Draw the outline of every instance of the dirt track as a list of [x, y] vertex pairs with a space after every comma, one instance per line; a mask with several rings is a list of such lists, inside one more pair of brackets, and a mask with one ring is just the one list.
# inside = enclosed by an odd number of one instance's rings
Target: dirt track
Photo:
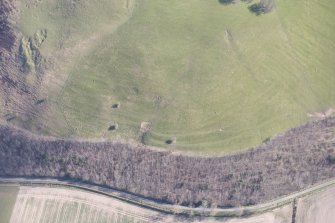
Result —
[[[271, 202], [258, 205], [252, 207], [234, 208], [223, 210], [210, 209], [210, 213], [221, 213], [226, 212], [228, 215], [222, 219], [222, 215], [211, 215], [212, 217], [201, 217], [197, 216], [181, 217], [169, 214], [165, 214], [144, 206], [140, 207], [116, 197], [108, 195], [110, 193], [108, 189], [104, 188], [98, 189], [93, 189], [99, 187], [86, 185], [92, 190], [79, 189], [76, 187], [67, 187], [58, 185], [61, 181], [50, 179], [0, 178], [0, 183], [4, 183], [8, 185], [16, 185], [21, 182], [25, 185], [32, 185], [30, 186], [21, 186], [19, 194], [12, 219], [12, 222], [29, 222], [33, 220], [36, 222], [42, 222], [46, 219], [52, 217], [57, 222], [82, 222], [90, 219], [95, 222], [114, 221], [121, 218], [131, 220], [131, 222], [163, 222], [167, 223], [176, 222], [209, 223], [221, 222], [234, 223], [289, 223], [293, 222], [300, 223], [314, 223], [318, 222], [327, 223], [332, 223], [333, 215], [331, 211], [334, 207], [335, 186], [334, 185], [335, 179], [324, 183], [317, 186], [286, 197], [277, 199]], [[232, 218], [233, 212], [250, 213], [246, 215], [248, 216]], [[193, 213], [198, 212], [204, 216], [204, 209], [193, 209]], [[170, 207], [176, 211], [185, 207], [175, 206]], [[293, 205], [293, 199], [299, 201]], [[294, 206], [297, 207], [298, 212], [295, 212]], [[163, 203], [161, 207], [168, 208]], [[80, 183], [84, 187], [85, 189], [85, 184]], [[141, 198], [136, 198], [136, 200], [141, 200]]]

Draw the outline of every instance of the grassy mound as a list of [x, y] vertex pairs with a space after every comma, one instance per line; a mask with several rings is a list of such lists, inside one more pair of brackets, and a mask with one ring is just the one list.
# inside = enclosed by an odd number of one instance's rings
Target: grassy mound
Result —
[[[101, 137], [134, 139], [150, 145], [204, 152], [228, 152], [259, 144], [269, 137], [308, 120], [307, 113], [320, 111], [333, 107], [335, 103], [334, 76], [335, 29], [333, 23], [335, 19], [335, 2], [331, 0], [319, 1], [315, 0], [299, 1], [282, 0], [277, 2], [271, 12], [257, 16], [247, 8], [256, 2], [247, 3], [223, 4], [216, 0], [172, 1], [147, 0], [135, 1], [106, 0], [102, 1], [79, 1], [69, 0], [36, 2], [32, 5], [30, 0], [26, 0], [28, 7], [24, 9], [18, 26], [26, 36], [33, 36], [39, 30], [46, 30], [47, 38], [39, 49], [42, 55], [57, 62], [59, 72], [49, 72], [45, 81], [49, 110], [38, 118], [37, 122], [44, 122], [43, 131], [68, 137]], [[110, 132], [110, 126], [118, 126]]]

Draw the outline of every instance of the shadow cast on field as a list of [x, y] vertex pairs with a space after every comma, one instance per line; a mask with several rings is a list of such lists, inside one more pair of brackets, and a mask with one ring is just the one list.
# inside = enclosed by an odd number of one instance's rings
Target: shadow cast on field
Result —
[[[258, 16], [262, 14], [265, 14], [271, 12], [275, 7], [275, 0], [260, 0], [259, 2], [248, 6], [249, 11], [254, 14]], [[228, 5], [233, 4], [239, 2], [243, 2], [247, 4], [249, 4], [253, 2], [253, 0], [239, 0], [241, 1], [235, 0], [218, 0], [219, 3], [223, 5]]]
[[223, 5], [227, 5], [236, 3], [241, 2], [247, 3], [248, 4], [252, 2], [254, 0], [218, 0], [219, 3]]
[[275, 0], [260, 0], [260, 2], [256, 3], [253, 4], [248, 7], [249, 11], [254, 14], [258, 16], [262, 14], [266, 14], [272, 12], [275, 7]]
[[235, 3], [235, 0], [218, 0], [220, 4], [227, 5], [234, 3]]

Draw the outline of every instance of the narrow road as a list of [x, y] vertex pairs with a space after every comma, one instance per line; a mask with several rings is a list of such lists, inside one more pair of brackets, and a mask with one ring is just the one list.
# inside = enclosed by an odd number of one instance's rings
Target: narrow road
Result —
[[161, 203], [128, 193], [104, 187], [72, 180], [64, 180], [52, 178], [12, 178], [0, 177], [0, 184], [24, 186], [60, 187], [66, 187], [78, 189], [99, 194], [113, 198], [139, 206], [168, 214], [178, 214], [209, 217], [240, 217], [252, 214], [262, 213], [284, 205], [293, 202], [294, 200], [335, 185], [335, 178], [315, 185], [314, 186], [268, 202], [256, 205], [228, 208], [217, 208], [213, 209], [207, 208], [192, 208], [181, 206]]

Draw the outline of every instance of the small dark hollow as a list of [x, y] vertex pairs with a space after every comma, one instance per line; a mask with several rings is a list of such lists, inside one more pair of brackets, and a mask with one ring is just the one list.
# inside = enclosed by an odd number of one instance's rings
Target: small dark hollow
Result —
[[271, 138], [269, 137], [268, 137], [262, 141], [264, 142], [262, 143], [268, 143], [269, 142]]
[[329, 154], [326, 159], [327, 160], [329, 164], [335, 164], [335, 155], [333, 154]]
[[38, 105], [44, 103], [45, 101], [45, 99], [39, 99], [41, 100], [37, 100], [36, 104]]
[[173, 142], [173, 140], [169, 139], [164, 142], [167, 144], [172, 144]]
[[115, 125], [111, 125], [108, 129], [108, 131], [113, 131], [117, 129], [117, 126]]
[[15, 119], [15, 116], [14, 116], [7, 118], [6, 121], [9, 122]]
[[113, 104], [112, 107], [114, 109], [116, 109], [120, 107], [120, 104], [116, 103], [117, 104]]

